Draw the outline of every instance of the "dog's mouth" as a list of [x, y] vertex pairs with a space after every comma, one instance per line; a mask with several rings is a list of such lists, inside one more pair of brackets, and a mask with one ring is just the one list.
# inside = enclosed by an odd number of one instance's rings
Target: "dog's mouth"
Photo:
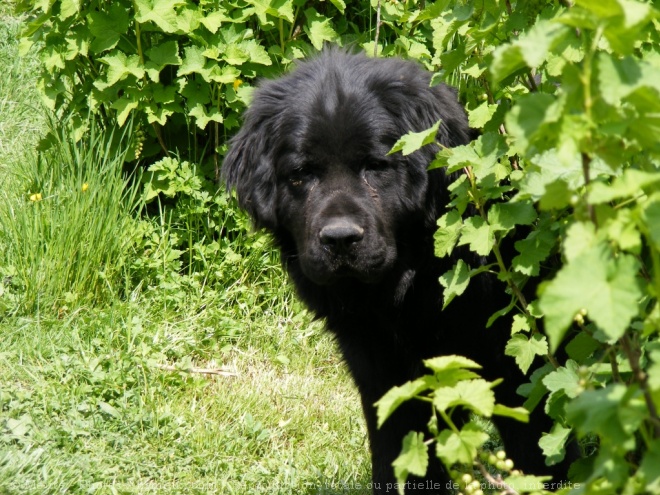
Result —
[[320, 246], [315, 249], [308, 251], [299, 258], [301, 268], [306, 277], [319, 285], [330, 285], [352, 279], [365, 284], [374, 284], [380, 282], [393, 266], [396, 254], [387, 249], [368, 250], [363, 247], [352, 249], [346, 252], [338, 253]]

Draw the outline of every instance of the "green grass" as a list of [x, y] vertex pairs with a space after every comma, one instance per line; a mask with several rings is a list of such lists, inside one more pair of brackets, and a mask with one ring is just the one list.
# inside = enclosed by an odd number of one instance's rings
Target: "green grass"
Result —
[[[65, 217], [90, 229], [66, 231], [66, 221], [60, 219], [50, 237], [43, 232], [28, 239], [30, 221], [54, 226], [55, 218], [25, 215], [19, 222], [6, 221], [11, 212], [47, 207], [46, 200], [30, 202], [25, 171], [33, 170], [35, 184], [47, 184], [57, 160], [39, 170], [33, 147], [46, 130], [46, 118], [36, 96], [36, 62], [29, 56], [19, 56], [16, 37], [22, 21], [11, 16], [6, 5], [0, 6], [0, 61], [4, 74], [0, 81], [0, 180], [4, 193], [0, 199], [0, 214], [4, 219], [0, 235], [0, 495], [63, 494], [367, 494], [369, 477], [368, 447], [358, 398], [330, 337], [295, 301], [268, 247], [254, 241], [255, 255], [238, 256], [224, 272], [229, 279], [210, 287], [177, 275], [166, 262], [155, 277], [159, 261], [156, 251], [167, 244], [167, 223], [147, 231], [153, 243], [99, 262], [98, 252], [144, 224], [131, 218], [128, 210], [114, 212], [115, 231], [98, 236], [83, 255], [82, 247], [92, 237], [94, 222], [87, 216]], [[62, 276], [70, 269], [81, 270], [87, 262], [98, 269], [115, 263], [145, 274], [144, 282], [125, 276], [135, 285], [120, 291], [114, 285], [92, 297], [59, 297], [67, 292], [74, 294], [79, 280]], [[72, 174], [57, 183], [78, 194], [82, 183], [94, 181]], [[48, 300], [48, 304], [24, 304], [26, 284], [32, 280], [34, 293]], [[71, 161], [71, 165], [90, 162], [72, 149]], [[102, 147], [94, 146], [95, 158], [107, 156]], [[60, 284], [49, 292], [43, 289], [57, 278]], [[230, 372], [226, 374], [201, 373], [208, 369]], [[110, 195], [98, 200], [107, 206]], [[11, 225], [26, 229], [12, 232]]]

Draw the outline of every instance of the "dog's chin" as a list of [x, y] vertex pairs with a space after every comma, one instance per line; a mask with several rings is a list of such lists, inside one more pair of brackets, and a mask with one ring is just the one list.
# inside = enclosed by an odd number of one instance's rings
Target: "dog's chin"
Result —
[[392, 269], [393, 263], [388, 260], [382, 260], [381, 262], [368, 264], [351, 262], [344, 262], [336, 260], [329, 263], [328, 260], [308, 259], [300, 258], [300, 267], [305, 277], [315, 284], [321, 286], [344, 286], [352, 282], [364, 284], [376, 284], [382, 281]]

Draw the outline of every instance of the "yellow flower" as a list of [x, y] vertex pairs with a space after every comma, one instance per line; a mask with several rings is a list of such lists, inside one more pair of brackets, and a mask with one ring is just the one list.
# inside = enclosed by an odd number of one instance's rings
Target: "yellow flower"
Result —
[[87, 191], [89, 187], [88, 183], [84, 183], [82, 186], [82, 192], [83, 192]]
[[42, 194], [40, 193], [37, 193], [30, 195], [29, 199], [34, 202], [41, 201], [42, 199]]
[[233, 83], [233, 87], [234, 91], [237, 91], [238, 87], [243, 83], [243, 81], [239, 79], [236, 79]]

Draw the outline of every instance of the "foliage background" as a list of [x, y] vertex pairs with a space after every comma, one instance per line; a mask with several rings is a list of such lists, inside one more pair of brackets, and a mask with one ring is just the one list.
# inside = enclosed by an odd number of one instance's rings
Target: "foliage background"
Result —
[[[513, 303], [495, 316], [511, 318], [513, 330], [506, 351], [531, 378], [521, 392], [528, 408], [543, 407], [556, 424], [540, 441], [550, 464], [563, 458], [567, 440], [578, 438], [586, 456], [571, 473], [582, 485], [575, 493], [660, 493], [660, 363], [658, 294], [660, 290], [660, 208], [658, 155], [660, 73], [658, 13], [651, 2], [628, 0], [533, 1], [485, 0], [310, 2], [298, 0], [116, 0], [23, 0], [16, 5], [22, 16], [21, 54], [35, 56], [27, 72], [40, 70], [37, 85], [54, 118], [33, 134], [42, 139], [35, 152], [8, 158], [0, 225], [4, 282], [0, 300], [9, 326], [27, 317], [66, 319], [87, 346], [72, 353], [61, 349], [49, 355], [40, 344], [32, 359], [45, 369], [78, 370], [95, 402], [74, 394], [75, 410], [89, 420], [130, 419], [136, 403], [153, 407], [142, 389], [115, 390], [111, 383], [140, 383], [141, 379], [121, 370], [170, 365], [189, 371], [212, 356], [234, 356], [251, 337], [239, 330], [247, 319], [299, 313], [283, 285], [277, 259], [264, 236], [251, 234], [248, 221], [215, 183], [226, 145], [259, 78], [274, 76], [327, 42], [362, 48], [372, 55], [414, 58], [459, 90], [472, 126], [481, 130], [481, 137], [468, 146], [442, 151], [432, 166], [464, 172], [451, 188], [452, 200], [436, 236], [436, 253], [444, 257], [460, 244], [494, 260], [490, 268], [506, 282]], [[541, 479], [524, 477], [504, 461], [485, 452], [490, 432], [484, 422], [460, 429], [450, 419], [457, 406], [481, 415], [505, 414], [523, 418], [524, 414], [494, 403], [491, 389], [465, 369], [464, 379], [447, 380], [447, 370], [475, 367], [457, 358], [449, 363], [429, 362], [430, 379], [395, 390], [380, 403], [382, 420], [402, 400], [432, 400], [439, 425], [433, 446], [411, 434], [395, 469], [400, 479], [423, 472], [428, 455], [440, 455], [465, 492], [477, 492], [472, 475], [500, 476], [512, 489]], [[34, 436], [39, 421], [27, 414], [34, 401], [20, 394], [28, 378], [15, 376], [2, 397], [4, 461], [0, 461], [10, 490], [23, 493], [9, 473], [21, 474], [38, 487], [49, 483], [31, 467], [42, 462], [32, 453], [62, 441], [46, 425], [44, 437]], [[75, 225], [93, 226], [92, 217], [115, 233], [99, 230], [109, 254], [95, 248], [83, 256], [93, 267], [74, 276], [61, 261], [81, 256]], [[169, 312], [188, 314], [205, 329], [165, 344], [157, 328], [144, 332], [144, 321]], [[101, 308], [104, 323], [113, 304], [124, 321], [99, 344], [77, 316], [81, 308]], [[252, 344], [271, 350], [274, 363], [304, 375], [305, 366], [292, 365], [292, 349], [262, 330]], [[301, 478], [314, 494], [315, 479], [362, 479], [315, 458], [306, 468], [321, 474], [287, 478], [290, 491]], [[475, 270], [462, 261], [442, 277], [447, 305], [463, 292]], [[93, 481], [78, 478], [71, 490], [107, 490], [113, 463]], [[84, 209], [83, 192], [101, 192], [100, 211], [118, 213], [105, 221]], [[479, 383], [477, 399], [452, 401], [446, 398]], [[504, 241], [517, 235], [516, 256], [509, 260], [500, 252]], [[21, 339], [7, 346], [8, 364], [17, 362]], [[150, 307], [159, 313], [135, 314], [129, 303]], [[260, 439], [259, 421], [240, 419]], [[405, 151], [420, 145], [424, 136], [410, 136]], [[525, 297], [524, 284], [539, 286], [535, 298]], [[112, 179], [101, 175], [102, 163], [111, 163]], [[138, 420], [143, 432], [162, 424]], [[158, 382], [158, 389], [168, 394], [169, 384]], [[102, 157], [84, 150], [97, 150], [104, 143]]]

